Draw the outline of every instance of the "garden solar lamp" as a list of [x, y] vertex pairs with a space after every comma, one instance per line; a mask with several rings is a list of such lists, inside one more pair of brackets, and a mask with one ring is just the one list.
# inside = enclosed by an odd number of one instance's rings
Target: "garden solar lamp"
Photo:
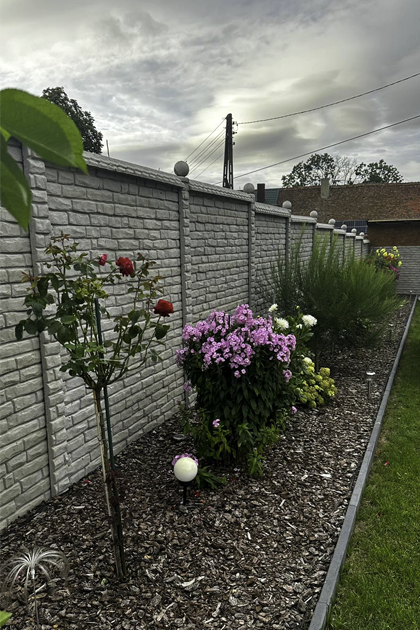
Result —
[[192, 458], [188, 457], [181, 457], [175, 464], [174, 468], [174, 472], [175, 476], [180, 483], [183, 487], [183, 498], [182, 505], [186, 507], [187, 499], [187, 489], [190, 483], [196, 478], [198, 470], [197, 464]]
[[366, 372], [367, 390], [367, 395], [369, 399], [371, 396], [371, 391], [373, 379], [375, 375], [375, 372], [368, 372], [370, 371]]

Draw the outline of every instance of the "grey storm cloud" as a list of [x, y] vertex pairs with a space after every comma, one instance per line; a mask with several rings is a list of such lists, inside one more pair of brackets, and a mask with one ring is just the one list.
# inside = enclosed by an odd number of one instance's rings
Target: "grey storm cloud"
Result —
[[[419, 42], [420, 4], [417, 0], [281, 0], [156, 0], [152, 3], [141, 0], [72, 0], [71, 4], [51, 0], [1, 0], [2, 60], [0, 64], [0, 87], [14, 86], [39, 94], [47, 87], [61, 86], [94, 116], [97, 126], [109, 141], [112, 156], [167, 170], [197, 147], [230, 111], [239, 123], [288, 114], [330, 103], [414, 74], [420, 67], [420, 46]], [[234, 156], [234, 171], [240, 173], [260, 168], [419, 114], [420, 77], [374, 94], [330, 108], [280, 120], [238, 126]], [[420, 118], [404, 125], [332, 148], [329, 152], [368, 162], [384, 159], [398, 168], [406, 179], [420, 179]], [[255, 176], [269, 185], [278, 185], [282, 174], [288, 173], [299, 159], [259, 173]], [[220, 159], [202, 175], [206, 182], [220, 179], [221, 163]], [[201, 171], [218, 155], [218, 151], [201, 164]]]

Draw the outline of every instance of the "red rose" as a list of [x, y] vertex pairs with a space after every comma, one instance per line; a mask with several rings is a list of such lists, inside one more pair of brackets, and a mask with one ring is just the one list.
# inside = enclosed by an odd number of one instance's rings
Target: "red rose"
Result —
[[121, 275], [126, 276], [133, 276], [134, 274], [134, 268], [133, 264], [129, 258], [124, 257], [120, 257], [116, 262], [116, 264], [119, 268]]
[[100, 256], [99, 261], [99, 265], [104, 266], [106, 266], [105, 265], [107, 261], [107, 254], [104, 254]]
[[159, 315], [163, 317], [168, 317], [169, 315], [174, 313], [173, 306], [171, 302], [161, 299], [160, 299], [154, 309], [154, 313]]

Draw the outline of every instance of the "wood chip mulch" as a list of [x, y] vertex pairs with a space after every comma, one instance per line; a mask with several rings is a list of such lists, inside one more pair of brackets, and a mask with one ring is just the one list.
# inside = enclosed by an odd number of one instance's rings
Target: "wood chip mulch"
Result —
[[[167, 629], [204, 630], [235, 630], [239, 628], [304, 629], [308, 626], [328, 568], [386, 383], [411, 306], [407, 304], [393, 317], [392, 340], [387, 337], [381, 349], [360, 348], [340, 353], [326, 361], [336, 382], [338, 394], [328, 407], [317, 410], [300, 409], [275, 447], [266, 455], [263, 479], [250, 479], [242, 468], [223, 470], [229, 482], [219, 491], [190, 489], [187, 513], [179, 509], [182, 493], [174, 478], [171, 462], [175, 454], [192, 450], [191, 442], [176, 443], [172, 435], [180, 431], [176, 418], [147, 434], [116, 458], [121, 474], [120, 484], [125, 491], [124, 508], [125, 542], [129, 579], [119, 584], [114, 577], [109, 528], [106, 518], [101, 473], [99, 468], [64, 494], [48, 501], [11, 525], [2, 535], [2, 562], [24, 546], [31, 548], [36, 545], [61, 549], [69, 559], [71, 568], [67, 585], [58, 579], [54, 589], [46, 588], [39, 593], [41, 629], [80, 630], [91, 628], [122, 630]], [[32, 630], [35, 626], [30, 604], [26, 606], [18, 592], [18, 596], [7, 608], [14, 614], [9, 626], [21, 630]], [[376, 373], [371, 399], [367, 399], [365, 375], [369, 369]]]

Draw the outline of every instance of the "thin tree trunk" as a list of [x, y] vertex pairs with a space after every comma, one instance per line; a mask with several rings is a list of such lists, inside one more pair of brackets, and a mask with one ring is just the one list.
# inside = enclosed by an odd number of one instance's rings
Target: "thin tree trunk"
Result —
[[93, 391], [96, 417], [101, 456], [102, 468], [107, 505], [110, 522], [117, 577], [120, 579], [125, 579], [127, 575], [126, 568], [123, 535], [123, 532], [119, 497], [115, 474], [111, 467], [104, 414], [101, 405], [101, 389]]

